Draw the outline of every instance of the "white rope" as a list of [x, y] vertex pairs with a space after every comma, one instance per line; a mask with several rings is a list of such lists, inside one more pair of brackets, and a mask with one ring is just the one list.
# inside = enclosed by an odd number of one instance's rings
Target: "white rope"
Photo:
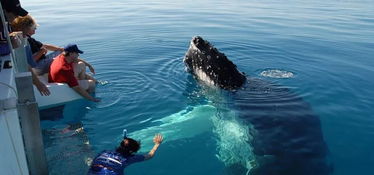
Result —
[[13, 90], [14, 93], [17, 98], [18, 98], [18, 95], [16, 89], [10, 85], [2, 82], [0, 82], [0, 85], [3, 85]]

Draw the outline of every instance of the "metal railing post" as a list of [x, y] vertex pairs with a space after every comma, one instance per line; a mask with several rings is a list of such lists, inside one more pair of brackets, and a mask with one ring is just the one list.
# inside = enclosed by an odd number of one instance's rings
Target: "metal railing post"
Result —
[[28, 163], [28, 167], [31, 175], [48, 175], [48, 168], [43, 142], [41, 131], [39, 113], [37, 104], [35, 100], [32, 83], [32, 77], [30, 72], [23, 72], [21, 73], [17, 73], [15, 78], [16, 86], [18, 93], [18, 100], [17, 109], [20, 120], [21, 127], [21, 131], [23, 135], [24, 142], [26, 155]]
[[28, 43], [27, 38], [22, 38], [21, 41], [22, 41], [20, 46], [19, 47], [14, 49], [14, 51], [15, 59], [13, 59], [15, 62], [14, 66], [16, 67], [16, 72], [25, 72], [29, 71], [28, 67], [27, 56], [26, 47], [28, 47]]

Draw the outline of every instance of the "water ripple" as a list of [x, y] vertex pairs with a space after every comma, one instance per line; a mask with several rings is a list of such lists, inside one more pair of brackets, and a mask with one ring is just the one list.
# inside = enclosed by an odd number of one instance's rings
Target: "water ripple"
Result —
[[151, 87], [151, 79], [143, 73], [141, 72], [130, 70], [120, 70], [122, 71], [114, 70], [116, 71], [111, 71], [106, 73], [102, 73], [100, 76], [106, 77], [106, 79], [101, 81], [105, 82], [106, 81], [110, 83], [105, 85], [107, 86], [111, 86], [111, 89], [122, 92], [120, 93], [127, 96], [129, 95], [139, 93]]
[[[49, 43], [61, 46], [71, 42], [77, 43], [84, 52], [81, 56], [94, 66], [97, 73], [95, 77], [100, 81], [95, 95], [103, 100], [99, 103], [95, 103], [81, 116], [91, 143], [97, 151], [114, 147], [119, 138], [124, 127], [130, 130], [142, 129], [161, 117], [169, 115], [189, 104], [206, 104], [208, 94], [184, 69], [182, 58], [192, 36], [200, 35], [211, 42], [249, 76], [272, 82], [268, 84], [254, 81], [247, 88], [254, 88], [253, 91], [237, 91], [238, 98], [235, 102], [251, 111], [241, 111], [246, 114], [270, 115], [287, 114], [294, 116], [313, 112], [321, 118], [324, 135], [331, 151], [337, 174], [369, 174], [373, 160], [371, 152], [374, 129], [373, 110], [374, 84], [370, 75], [374, 74], [373, 48], [374, 24], [372, 0], [291, 1], [247, 1], [243, 0], [225, 1], [178, 1], [164, 0], [140, 1], [134, 0], [122, 1], [114, 0], [102, 1], [98, 0], [64, 1], [51, 0], [40, 3], [36, 0], [23, 1], [22, 6], [34, 16], [40, 25], [34, 37], [44, 43]], [[165, 144], [183, 153], [203, 151], [195, 157], [205, 162], [204, 168], [190, 168], [189, 172], [171, 171], [168, 167], [199, 167], [197, 162], [190, 161], [178, 162], [174, 161], [174, 154], [166, 153], [159, 157], [170, 166], [161, 169], [156, 161], [151, 161], [143, 170], [129, 168], [127, 174], [154, 174], [159, 172], [165, 174], [222, 174], [223, 163], [214, 156], [216, 147], [207, 147], [207, 151], [179, 145]], [[214, 96], [214, 103], [232, 104], [226, 98], [222, 100]], [[64, 174], [70, 174], [59, 165], [55, 171]], [[53, 162], [57, 164], [69, 162], [69, 157]], [[65, 146], [46, 153], [66, 150]], [[63, 117], [74, 118], [76, 113]], [[263, 109], [273, 109], [266, 114]], [[307, 109], [310, 103], [313, 111]], [[68, 170], [74, 170], [78, 168], [72, 167]], [[266, 144], [271, 147], [277, 144]], [[277, 87], [271, 83], [282, 85]], [[207, 141], [199, 137], [200, 141]], [[290, 141], [285, 139], [282, 143]]]
[[184, 66], [183, 59], [179, 57], [167, 60], [157, 69], [156, 73], [160, 75], [161, 78], [157, 80], [162, 82], [162, 84], [167, 84], [167, 89], [173, 93], [180, 93], [183, 89], [185, 86], [185, 79], [180, 77], [182, 77], [186, 74], [184, 70]]

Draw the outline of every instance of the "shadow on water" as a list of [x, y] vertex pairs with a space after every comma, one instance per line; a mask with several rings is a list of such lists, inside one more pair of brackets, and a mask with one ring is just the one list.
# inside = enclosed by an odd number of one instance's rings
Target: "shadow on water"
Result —
[[248, 78], [246, 87], [232, 94], [233, 103], [233, 107], [237, 109], [240, 119], [253, 126], [250, 132], [253, 138], [250, 142], [252, 146], [256, 161], [249, 174], [280, 174], [297, 175], [301, 174], [308, 175], [322, 175], [331, 174], [333, 169], [331, 164], [328, 160], [328, 149], [323, 137], [319, 117], [315, 115], [310, 105], [297, 95], [292, 92], [288, 88], [273, 84], [260, 79], [252, 78]]
[[220, 162], [224, 164], [224, 168], [221, 168], [220, 174], [231, 175], [242, 175], [246, 174], [257, 175], [271, 174], [306, 175], [324, 175], [331, 174], [333, 167], [331, 163], [328, 159], [328, 149], [323, 137], [319, 117], [315, 115], [310, 105], [288, 88], [255, 78], [248, 78], [247, 83], [242, 89], [235, 91], [229, 91], [208, 87], [204, 85], [194, 84], [194, 80], [188, 84], [189, 89], [185, 91], [191, 104], [207, 103], [216, 109], [215, 115], [211, 115], [208, 123], [212, 122], [212, 131], [216, 147], [215, 152], [216, 156]]
[[[238, 71], [237, 66], [208, 42], [196, 35], [191, 41], [190, 46], [183, 61], [190, 72], [203, 84], [211, 86], [213, 90], [205, 90], [204, 94], [211, 100], [219, 113], [213, 119], [213, 130], [217, 136], [218, 158], [226, 165], [228, 174], [275, 175], [326, 175], [332, 173], [332, 165], [327, 161], [328, 151], [327, 146], [324, 140], [319, 117], [315, 115], [310, 105], [288, 88], [256, 78], [247, 77], [242, 73]], [[271, 70], [264, 75], [272, 77], [284, 78], [280, 75], [289, 75], [285, 78], [292, 77], [289, 71]]]
[[48, 163], [48, 166], [50, 174], [86, 174], [89, 165], [94, 155], [94, 153], [89, 143], [88, 137], [85, 131], [81, 120], [87, 113], [91, 103], [85, 100], [78, 100], [66, 104], [41, 110], [39, 111], [41, 120], [43, 140]]

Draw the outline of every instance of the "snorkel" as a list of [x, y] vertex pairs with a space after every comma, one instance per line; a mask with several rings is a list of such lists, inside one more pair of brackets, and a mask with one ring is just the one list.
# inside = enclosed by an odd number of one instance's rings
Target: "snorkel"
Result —
[[140, 148], [140, 142], [137, 141], [133, 139], [128, 137], [127, 134], [127, 130], [125, 129], [123, 129], [123, 140], [121, 142], [119, 147], [117, 147], [116, 151], [120, 153], [125, 156], [128, 156], [132, 154], [137, 152]]
[[123, 129], [123, 139], [129, 138], [127, 136], [127, 129]]

